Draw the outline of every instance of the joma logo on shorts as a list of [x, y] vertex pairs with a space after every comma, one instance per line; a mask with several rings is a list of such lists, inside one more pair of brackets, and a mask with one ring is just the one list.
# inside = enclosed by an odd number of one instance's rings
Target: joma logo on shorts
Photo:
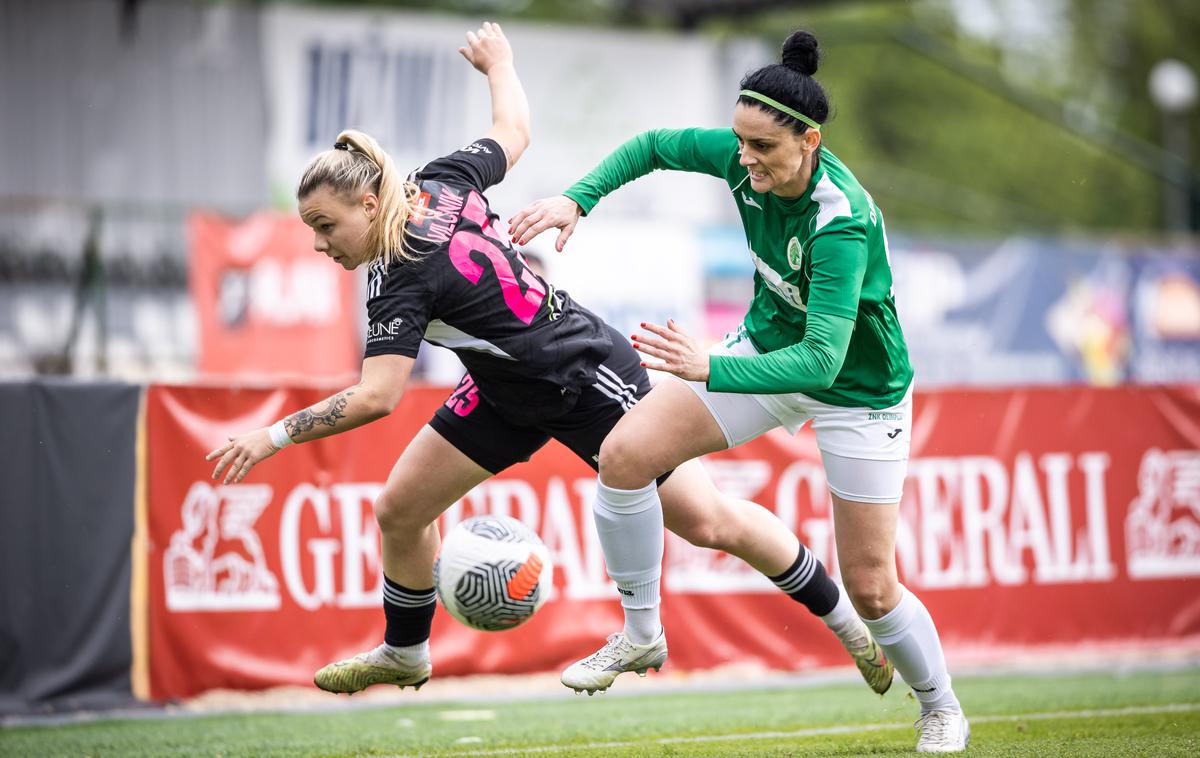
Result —
[[868, 420], [903, 420], [903, 413], [887, 412], [870, 412], [867, 414]]

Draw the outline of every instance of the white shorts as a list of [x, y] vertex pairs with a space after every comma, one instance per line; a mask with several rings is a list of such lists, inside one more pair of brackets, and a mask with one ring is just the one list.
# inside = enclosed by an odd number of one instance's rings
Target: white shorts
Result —
[[[685, 382], [705, 404], [723, 432], [729, 447], [737, 446], [777, 427], [782, 427], [794, 435], [811, 420], [818, 447], [821, 451], [829, 490], [843, 499], [861, 502], [894, 503], [901, 499], [910, 448], [912, 412], [912, 384], [900, 402], [889, 408], [877, 409], [828, 405], [801, 393], [752, 395], [709, 391], [703, 382]], [[758, 355], [742, 327], [709, 350], [713, 355]]]

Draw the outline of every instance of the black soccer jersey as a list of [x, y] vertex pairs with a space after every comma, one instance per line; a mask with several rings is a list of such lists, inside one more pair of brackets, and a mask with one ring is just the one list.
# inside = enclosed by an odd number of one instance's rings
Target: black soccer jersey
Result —
[[421, 191], [408, 226], [407, 242], [418, 259], [370, 266], [367, 306], [369, 319], [365, 355], [397, 354], [416, 357], [421, 340], [453, 349], [475, 380], [481, 396], [502, 415], [520, 423], [532, 423], [570, 409], [581, 388], [594, 382], [596, 367], [608, 356], [613, 344], [603, 321], [534, 274], [496, 226], [499, 217], [490, 209], [482, 192], [503, 179], [507, 163], [502, 147], [492, 139], [481, 139], [420, 169], [413, 178]]

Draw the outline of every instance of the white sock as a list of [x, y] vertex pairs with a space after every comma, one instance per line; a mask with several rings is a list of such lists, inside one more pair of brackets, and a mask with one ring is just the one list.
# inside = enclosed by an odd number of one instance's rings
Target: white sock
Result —
[[394, 657], [399, 657], [407, 661], [420, 660], [426, 659], [430, 657], [429, 648], [429, 640], [427, 639], [418, 644], [406, 646], [395, 646], [384, 643], [387, 652]]
[[863, 621], [903, 679], [913, 690], [921, 705], [922, 713], [937, 710], [962, 711], [959, 702], [953, 692], [942, 649], [932, 618], [923, 604], [905, 588], [901, 587], [902, 595], [899, 604], [891, 611], [879, 619]]
[[624, 633], [627, 639], [635, 644], [642, 645], [648, 644], [658, 637], [662, 629], [658, 606], [648, 609], [624, 609], [625, 617]]
[[662, 509], [655, 482], [637, 490], [622, 490], [608, 487], [598, 479], [597, 495], [593, 508], [598, 535], [604, 554], [609, 575], [617, 584], [626, 617], [625, 634], [634, 644], [647, 644], [657, 637], [661, 628], [659, 614], [661, 569], [663, 556], [664, 534]]
[[820, 618], [826, 625], [842, 642], [849, 649], [857, 650], [867, 646], [866, 628], [854, 608], [843, 588], [839, 587], [839, 598], [833, 610]]

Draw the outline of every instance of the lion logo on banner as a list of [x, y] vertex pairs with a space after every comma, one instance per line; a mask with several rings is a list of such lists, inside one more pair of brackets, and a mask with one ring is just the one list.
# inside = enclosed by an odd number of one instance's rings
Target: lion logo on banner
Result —
[[174, 533], [164, 554], [164, 571], [167, 608], [171, 611], [271, 610], [279, 608], [281, 603], [278, 580], [267, 566], [262, 544], [253, 524], [271, 501], [272, 491], [270, 485], [237, 485], [213, 487], [202, 481], [192, 485], [181, 507], [181, 528]]
[[1162, 452], [1152, 448], [1143, 455], [1138, 476], [1139, 495], [1130, 504], [1125, 524], [1128, 574], [1135, 579], [1171, 578], [1200, 575], [1200, 452], [1184, 450]]

